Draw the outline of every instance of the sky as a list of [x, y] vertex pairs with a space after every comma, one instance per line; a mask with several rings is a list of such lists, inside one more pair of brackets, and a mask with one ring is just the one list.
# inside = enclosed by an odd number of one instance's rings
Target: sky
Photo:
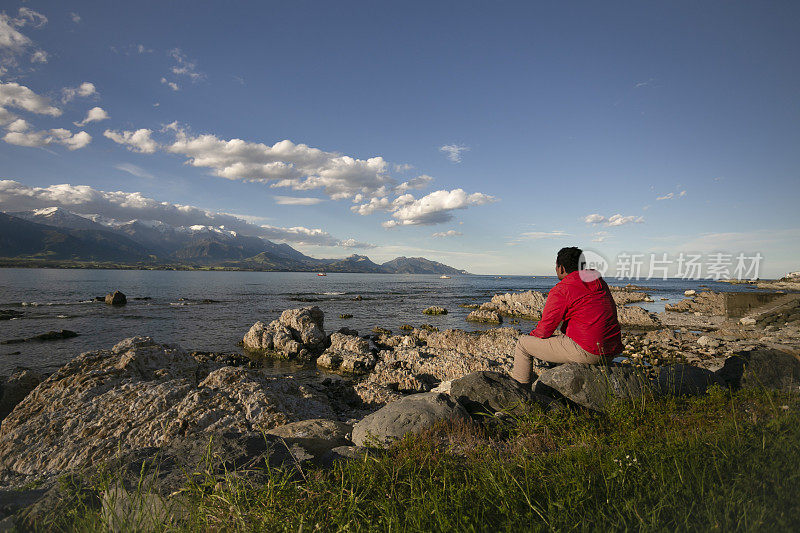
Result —
[[800, 268], [800, 5], [796, 2], [533, 2], [489, 1], [317, 2], [43, 2], [3, 2], [0, 20], [0, 211], [62, 206], [76, 212], [194, 224], [216, 224], [287, 243], [314, 257], [342, 257], [359, 252], [380, 263], [400, 255], [427, 257], [474, 273], [552, 275], [555, 254], [562, 246], [579, 246], [608, 258], [612, 272], [630, 256], [677, 258], [681, 253], [700, 255], [704, 265], [760, 255], [760, 277], [775, 277]]

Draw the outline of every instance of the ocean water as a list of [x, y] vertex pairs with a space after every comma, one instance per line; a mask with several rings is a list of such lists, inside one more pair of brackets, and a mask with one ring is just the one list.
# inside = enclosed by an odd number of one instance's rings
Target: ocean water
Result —
[[[431, 275], [337, 274], [257, 272], [213, 272], [47, 269], [0, 269], [0, 308], [24, 312], [22, 318], [0, 321], [0, 341], [34, 336], [48, 331], [65, 329], [77, 332], [79, 337], [53, 341], [0, 345], [0, 375], [7, 375], [20, 365], [51, 372], [84, 351], [109, 348], [122, 339], [136, 335], [150, 336], [159, 342], [180, 344], [185, 349], [228, 352], [241, 351], [236, 345], [255, 321], [272, 321], [285, 309], [317, 304], [324, 312], [326, 333], [347, 326], [365, 334], [376, 325], [400, 332], [399, 326], [406, 323], [416, 326], [425, 323], [441, 328], [458, 328], [471, 331], [488, 328], [465, 320], [469, 310], [458, 305], [488, 301], [496, 293], [532, 290], [548, 291], [557, 281], [557, 277], [505, 276], [453, 276], [450, 280]], [[655, 302], [641, 305], [651, 311], [662, 311], [664, 304], [683, 299], [683, 290], [710, 287], [717, 291], [752, 290], [745, 286], [714, 282], [670, 279], [634, 282], [649, 288]], [[119, 289], [129, 297], [127, 306], [111, 307], [91, 299]], [[448, 309], [448, 315], [424, 316], [422, 310], [431, 305], [441, 305]], [[516, 328], [529, 331], [535, 323], [522, 321]], [[625, 285], [629, 280], [607, 279], [611, 285]], [[341, 319], [340, 314], [353, 314], [351, 319]]]

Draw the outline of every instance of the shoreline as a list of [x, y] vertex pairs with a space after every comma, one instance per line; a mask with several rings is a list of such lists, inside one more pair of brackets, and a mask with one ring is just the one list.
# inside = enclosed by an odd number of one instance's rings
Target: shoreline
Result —
[[[624, 353], [609, 366], [562, 365], [538, 371], [532, 388], [524, 389], [509, 377], [519, 329], [504, 326], [477, 332], [416, 328], [396, 334], [379, 327], [361, 335], [348, 328], [326, 333], [322, 311], [315, 307], [287, 309], [269, 324], [258, 322], [242, 335], [244, 347], [262, 358], [217, 352], [190, 352], [143, 337], [126, 338], [112, 348], [81, 353], [48, 377], [23, 370], [6, 379], [0, 388], [4, 419], [0, 431], [0, 493], [24, 493], [31, 484], [45, 487], [35, 498], [64, 491], [56, 481], [66, 476], [93, 476], [99, 464], [119, 477], [123, 493], [130, 495], [134, 472], [155, 468], [162, 472], [152, 480], [152, 498], [171, 502], [186, 482], [185, 470], [195, 468], [211, 449], [222, 462], [216, 466], [243, 479], [262, 480], [259, 468], [236, 469], [253, 461], [293, 476], [312, 468], [329, 473], [332, 465], [371, 456], [389, 458], [415, 435], [429, 435], [444, 423], [459, 421], [448, 440], [474, 431], [473, 441], [502, 424], [506, 429], [485, 443], [494, 447], [528, 419], [534, 428], [577, 418], [590, 426], [598, 413], [608, 417], [647, 400], [650, 410], [678, 404], [684, 410], [703, 401], [710, 405], [734, 391], [768, 387], [795, 398], [786, 405], [799, 405], [800, 355], [800, 294], [785, 294], [735, 319], [713, 315], [721, 309], [712, 294], [697, 293], [669, 314], [709, 325], [705, 332], [660, 321], [658, 328], [624, 328]], [[480, 306], [509, 317], [540, 312], [544, 297], [532, 292], [499, 294]], [[618, 306], [647, 300], [645, 292], [617, 290]], [[299, 366], [289, 372], [271, 374], [263, 368], [277, 357]], [[111, 497], [108, 481], [98, 489], [103, 498]]]

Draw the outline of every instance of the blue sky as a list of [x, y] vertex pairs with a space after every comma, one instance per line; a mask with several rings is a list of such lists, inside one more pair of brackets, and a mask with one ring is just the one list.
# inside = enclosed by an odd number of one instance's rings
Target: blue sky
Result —
[[762, 277], [800, 269], [800, 217], [797, 212], [800, 151], [800, 6], [795, 2], [187, 2], [44, 2], [4, 3], [0, 35], [0, 179], [0, 210], [64, 205], [78, 212], [124, 209], [146, 219], [175, 204], [200, 208], [178, 210], [204, 224], [203, 212], [232, 214], [250, 221], [249, 228], [320, 258], [363, 253], [377, 261], [418, 254], [478, 273], [551, 274], [555, 251], [568, 244], [590, 248], [613, 260], [619, 253], [762, 253]]

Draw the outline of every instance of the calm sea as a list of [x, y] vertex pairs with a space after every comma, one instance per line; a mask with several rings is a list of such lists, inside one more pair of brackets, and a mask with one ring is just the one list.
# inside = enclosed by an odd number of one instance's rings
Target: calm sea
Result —
[[[136, 335], [150, 336], [160, 342], [179, 344], [187, 349], [214, 351], [239, 351], [236, 345], [254, 322], [274, 320], [284, 309], [317, 304], [325, 313], [325, 328], [328, 333], [346, 325], [364, 334], [377, 325], [396, 331], [405, 322], [416, 326], [425, 323], [441, 328], [482, 329], [486, 327], [464, 321], [470, 310], [457, 307], [461, 304], [486, 302], [493, 294], [534, 289], [548, 291], [558, 280], [554, 277], [508, 276], [454, 276], [449, 280], [430, 275], [332, 274], [323, 277], [308, 273], [209, 272], [100, 270], [0, 269], [0, 308], [25, 312], [21, 318], [0, 321], [0, 340], [31, 337], [48, 331], [65, 329], [77, 332], [79, 337], [55, 341], [0, 345], [0, 375], [8, 375], [17, 365], [52, 371], [83, 351], [108, 348], [121, 339]], [[710, 281], [649, 280], [636, 283], [652, 288], [653, 304], [640, 304], [652, 311], [662, 311], [664, 303], [680, 300], [685, 289], [699, 289], [704, 285], [719, 291], [748, 290], [738, 286]], [[117, 289], [128, 295], [128, 305], [114, 308], [90, 300]], [[420, 312], [432, 304], [448, 308], [449, 315], [427, 316]], [[534, 325], [523, 321], [517, 328], [528, 329]], [[610, 284], [624, 285], [627, 281], [609, 279]], [[341, 319], [340, 314], [353, 314], [351, 319]]]

